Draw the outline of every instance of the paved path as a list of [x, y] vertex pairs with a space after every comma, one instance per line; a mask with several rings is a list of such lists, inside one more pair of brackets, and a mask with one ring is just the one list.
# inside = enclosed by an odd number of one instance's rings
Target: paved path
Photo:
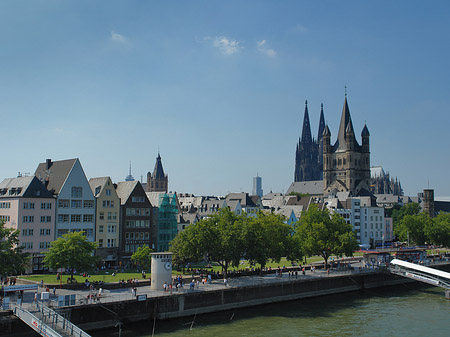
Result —
[[[358, 264], [353, 264], [356, 268], [352, 271], [349, 270], [343, 271], [332, 270], [329, 275], [323, 269], [318, 269], [314, 272], [307, 270], [303, 276], [301, 270], [296, 277], [294, 276], [289, 277], [289, 272], [284, 272], [281, 278], [275, 274], [267, 274], [259, 276], [242, 276], [228, 279], [228, 285], [225, 285], [223, 279], [213, 279], [211, 284], [202, 284], [196, 285], [193, 290], [189, 289], [190, 278], [185, 275], [183, 279], [185, 283], [183, 288], [165, 292], [162, 290], [152, 290], [150, 286], [137, 286], [137, 295], [145, 294], [149, 297], [155, 297], [181, 293], [212, 291], [220, 289], [240, 287], [262, 284], [289, 282], [300, 280], [306, 280], [318, 278], [331, 277], [341, 275], [359, 274]], [[98, 293], [98, 289], [94, 291], [88, 290], [81, 290], [59, 289], [56, 286], [56, 295], [53, 295], [53, 288], [50, 288], [50, 304], [56, 305], [58, 295], [76, 295], [76, 304], [97, 303], [96, 301], [86, 299], [89, 294]], [[103, 288], [100, 302], [114, 302], [134, 299], [131, 288], [128, 287], [109, 290]], [[32, 303], [34, 300], [34, 291], [25, 291], [23, 303]], [[38, 298], [40, 298], [40, 293], [46, 290], [43, 288], [38, 288]], [[17, 296], [13, 295], [10, 302], [16, 302]], [[362, 270], [368, 272], [375, 270]]]

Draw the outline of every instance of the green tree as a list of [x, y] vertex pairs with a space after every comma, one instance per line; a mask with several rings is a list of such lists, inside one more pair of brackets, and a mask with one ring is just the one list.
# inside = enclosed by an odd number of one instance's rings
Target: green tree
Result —
[[[395, 230], [399, 224], [402, 219], [407, 215], [417, 215], [421, 212], [420, 205], [417, 203], [408, 203], [401, 206], [395, 205], [392, 211], [391, 215], [393, 219], [393, 229]], [[388, 213], [387, 216], [389, 215]]]
[[97, 257], [93, 255], [93, 253], [97, 246], [95, 242], [89, 242], [83, 232], [74, 232], [65, 234], [61, 237], [51, 243], [49, 250], [45, 253], [44, 264], [53, 269], [64, 268], [70, 269], [71, 281], [73, 281], [73, 275], [75, 270], [86, 270], [91, 268], [97, 261]]
[[22, 272], [29, 261], [29, 256], [27, 253], [23, 253], [23, 249], [19, 242], [19, 231], [11, 228], [6, 228], [4, 225], [4, 221], [0, 221], [0, 275], [16, 275]]
[[177, 262], [197, 261], [206, 258], [220, 264], [226, 278], [228, 269], [231, 265], [238, 266], [240, 259], [244, 256], [245, 248], [243, 238], [243, 228], [246, 216], [242, 215], [238, 216], [229, 210], [229, 208], [222, 208], [216, 213], [209, 217], [189, 226], [172, 241], [170, 250], [174, 253], [174, 260]]
[[444, 213], [440, 212], [437, 216], [430, 221], [425, 224], [424, 229], [425, 235], [428, 241], [436, 245], [450, 247], [450, 213]]
[[137, 251], [131, 256], [131, 260], [135, 263], [140, 265], [139, 266], [143, 269], [149, 269], [151, 264], [151, 254], [153, 251], [146, 245], [145, 245], [141, 247], [138, 247]]
[[348, 256], [352, 256], [354, 251], [357, 247], [357, 241], [351, 225], [347, 224], [343, 218], [339, 214], [335, 213], [331, 215], [327, 209], [321, 210], [315, 205], [311, 205], [307, 211], [302, 213], [299, 221], [296, 226], [296, 231], [295, 236], [302, 246], [304, 253], [309, 256], [318, 255], [324, 258], [325, 266], [328, 262], [328, 259], [332, 254], [340, 257], [344, 255]]
[[420, 214], [409, 215], [411, 214], [404, 215], [398, 223], [394, 231], [395, 235], [402, 241], [408, 241], [417, 245], [424, 245], [426, 241], [425, 227], [430, 226], [432, 221], [428, 214], [424, 213], [418, 213]]
[[245, 256], [251, 264], [257, 263], [261, 265], [261, 269], [265, 268], [266, 263], [270, 260], [278, 262], [285, 256], [291, 261], [296, 261], [301, 260], [302, 255], [300, 246], [293, 243], [294, 239], [292, 236], [293, 232], [293, 227], [284, 223], [285, 217], [271, 213], [270, 214], [259, 212], [257, 217], [248, 217], [245, 222], [244, 229], [244, 240], [246, 248]]

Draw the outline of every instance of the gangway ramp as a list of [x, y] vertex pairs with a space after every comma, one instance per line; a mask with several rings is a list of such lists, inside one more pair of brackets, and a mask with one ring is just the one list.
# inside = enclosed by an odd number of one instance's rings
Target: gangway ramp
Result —
[[53, 310], [41, 303], [37, 302], [27, 310], [21, 306], [16, 305], [14, 308], [14, 314], [34, 330], [42, 336], [47, 337], [91, 337], [91, 336]]
[[393, 259], [389, 265], [389, 269], [391, 273], [422, 282], [447, 289], [450, 289], [450, 273], [416, 264], [397, 259]]

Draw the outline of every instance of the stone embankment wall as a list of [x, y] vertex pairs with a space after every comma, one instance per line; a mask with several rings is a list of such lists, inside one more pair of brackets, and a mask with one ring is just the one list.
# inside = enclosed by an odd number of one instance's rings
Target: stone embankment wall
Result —
[[[233, 287], [212, 291], [197, 291], [181, 293], [174, 292], [170, 295], [149, 298], [144, 301], [131, 300], [112, 303], [102, 303], [62, 308], [57, 310], [85, 331], [114, 327], [119, 321], [125, 324], [138, 321], [157, 319], [167, 319], [239, 308], [319, 296], [389, 286], [411, 282], [418, 282], [384, 272], [374, 273], [364, 273], [359, 273], [308, 279], [297, 279], [283, 280], [278, 283], [260, 284], [242, 287]], [[450, 265], [440, 265], [439, 269], [450, 271]], [[0, 336], [5, 335], [1, 328]]]

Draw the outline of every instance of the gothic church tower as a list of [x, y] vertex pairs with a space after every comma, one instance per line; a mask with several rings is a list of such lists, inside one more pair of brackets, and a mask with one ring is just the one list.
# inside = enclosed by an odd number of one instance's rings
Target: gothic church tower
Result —
[[147, 174], [147, 182], [146, 186], [147, 192], [163, 192], [167, 193], [168, 189], [168, 175], [165, 175], [162, 164], [161, 158], [159, 152], [157, 157], [153, 173], [153, 176], [149, 171]]
[[347, 98], [345, 98], [337, 139], [334, 145], [331, 145], [331, 133], [327, 125], [323, 134], [323, 171], [324, 195], [334, 191], [349, 191], [353, 197], [370, 192], [370, 155], [369, 142], [370, 134], [366, 125], [364, 127], [361, 134], [362, 140], [362, 145], [359, 145], [356, 139], [348, 105]]
[[323, 113], [323, 106], [322, 104], [319, 126], [318, 138], [315, 141], [312, 137], [307, 102], [306, 100], [305, 105], [305, 109], [303, 123], [302, 134], [297, 145], [296, 150], [294, 182], [321, 180], [322, 179], [323, 147], [322, 136], [325, 125]]

